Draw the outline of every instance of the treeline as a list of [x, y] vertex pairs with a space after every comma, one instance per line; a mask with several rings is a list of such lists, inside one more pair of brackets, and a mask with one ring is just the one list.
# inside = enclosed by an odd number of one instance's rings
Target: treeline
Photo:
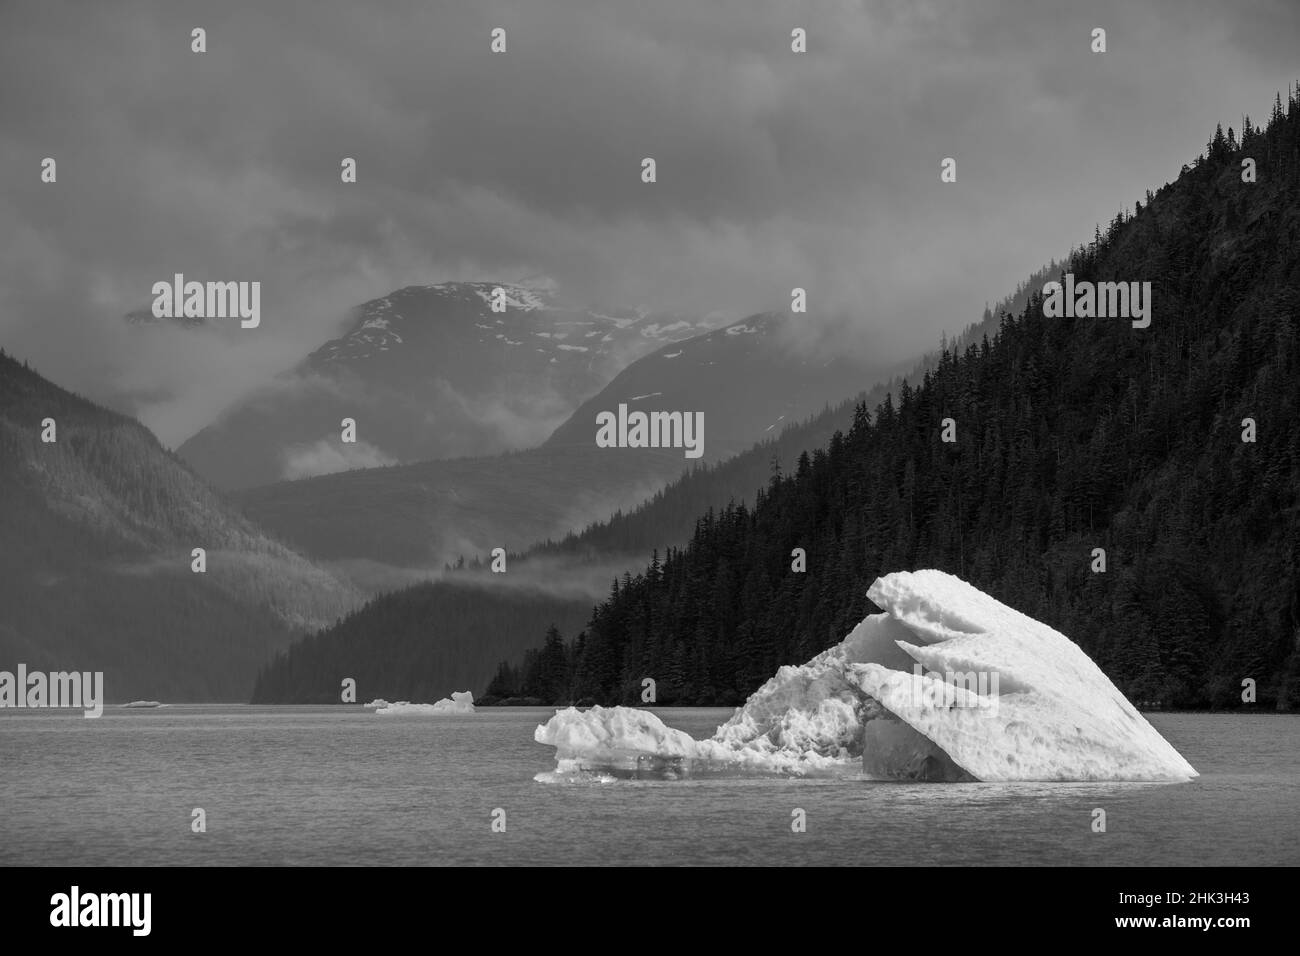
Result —
[[252, 695], [252, 703], [340, 703], [342, 680], [355, 679], [359, 703], [380, 697], [430, 703], [459, 690], [473, 690], [478, 697], [484, 678], [503, 655], [517, 653], [521, 635], [536, 631], [538, 619], [555, 621], [560, 628], [577, 628], [591, 614], [591, 602], [555, 596], [493, 580], [494, 576], [488, 573], [468, 580], [425, 583], [377, 597], [330, 628], [306, 638], [281, 652], [259, 672]]
[[[843, 637], [872, 607], [864, 592], [878, 574], [931, 566], [949, 571], [1072, 637], [1136, 700], [1172, 707], [1239, 706], [1244, 679], [1257, 683], [1260, 705], [1288, 710], [1300, 700], [1300, 525], [1297, 502], [1300, 281], [1300, 91], [1276, 102], [1266, 129], [1221, 130], [1180, 178], [1116, 217], [1062, 265], [1080, 281], [1151, 281], [1154, 305], [1151, 328], [1136, 330], [1127, 319], [1047, 319], [1035, 291], [1019, 314], [1002, 314], [996, 334], [944, 354], [916, 389], [905, 385], [873, 409], [859, 404], [851, 426], [785, 474], [773, 474], [757, 501], [705, 512], [687, 545], [654, 555], [643, 573], [622, 577], [582, 630], [566, 643], [556, 629], [517, 665], [502, 664], [489, 690], [495, 697], [536, 696], [557, 703], [639, 703], [643, 678], [655, 679], [658, 703], [735, 705], [784, 664], [801, 662]], [[792, 551], [806, 550], [807, 572], [792, 571]], [[956, 423], [956, 443], [940, 440], [945, 418]], [[1242, 180], [1247, 158], [1254, 161], [1256, 182]], [[1099, 547], [1105, 551], [1105, 573], [1094, 572]]]

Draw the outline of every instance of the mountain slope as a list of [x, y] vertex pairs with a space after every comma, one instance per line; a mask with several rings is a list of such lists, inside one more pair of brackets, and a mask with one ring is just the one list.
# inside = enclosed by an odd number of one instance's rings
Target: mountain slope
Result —
[[532, 633], [538, 620], [572, 631], [591, 614], [591, 602], [524, 588], [495, 586], [487, 590], [468, 582], [428, 582], [378, 597], [334, 627], [306, 638], [276, 656], [260, 673], [252, 694], [252, 703], [335, 703], [342, 678], [355, 678], [360, 701], [382, 697], [389, 700], [435, 701], [457, 690], [481, 687], [500, 656], [517, 653], [523, 635]]
[[789, 314], [763, 313], [661, 349], [633, 363], [581, 407], [547, 439], [544, 448], [578, 447], [591, 444], [596, 433], [596, 415], [603, 411], [616, 413], [621, 403], [630, 410], [703, 412], [705, 428], [702, 461], [717, 462], [749, 449], [754, 443], [821, 410], [826, 405], [858, 393], [897, 370], [893, 363], [845, 355], [821, 355], [800, 349], [797, 331]]
[[[784, 424], [817, 413], [830, 397], [856, 393], [877, 377], [870, 366], [843, 360], [818, 365], [792, 350], [782, 358], [780, 320], [760, 315], [727, 328], [663, 348], [627, 367], [595, 398], [585, 404], [541, 447], [504, 456], [447, 460], [353, 471], [245, 490], [236, 496], [251, 519], [317, 559], [371, 563], [405, 568], [438, 567], [462, 554], [485, 554], [500, 546], [514, 553], [640, 503], [697, 463], [678, 449], [600, 448], [595, 445], [597, 406], [642, 396], [636, 407], [705, 412], [705, 462], [750, 446]], [[659, 396], [647, 396], [637, 391], [657, 382]], [[690, 357], [674, 365], [674, 352]]]
[[[850, 399], [826, 408], [806, 421], [787, 425], [762, 442], [722, 462], [693, 468], [647, 499], [557, 541], [547, 541], [510, 556], [507, 575], [492, 574], [473, 564], [432, 584], [403, 588], [356, 612], [341, 624], [297, 645], [261, 672], [255, 702], [303, 703], [331, 698], [337, 672], [383, 676], [378, 685], [397, 695], [417, 699], [444, 697], [454, 690], [484, 686], [497, 659], [481, 652], [489, 645], [506, 658], [516, 659], [549, 624], [572, 634], [586, 621], [591, 603], [604, 595], [607, 584], [656, 548], [665, 550], [687, 542], [699, 515], [735, 500], [750, 500], [770, 479], [774, 463], [789, 470], [804, 451], [822, 446], [853, 422], [856, 400]], [[907, 376], [878, 384], [858, 398], [874, 405], [907, 380], [919, 381], [940, 360], [940, 352], [926, 355]], [[960, 345], [978, 341], [998, 328], [991, 310], [986, 309], [984, 318], [955, 338]], [[999, 312], [1025, 303], [1031, 287], [1045, 280], [1052, 270], [1040, 270], [999, 305]], [[530, 696], [538, 687], [535, 675], [529, 685], [514, 683], [506, 696]]]
[[[710, 509], [720, 510], [732, 501], [754, 501], [755, 493], [767, 485], [774, 469], [790, 471], [802, 453], [827, 446], [836, 431], [847, 431], [861, 402], [871, 409], [906, 383], [916, 387], [940, 361], [941, 349], [926, 354], [906, 372], [879, 379], [868, 389], [845, 392], [840, 398], [802, 421], [790, 418], [761, 441], [727, 460], [698, 467], [680, 476], [634, 508], [618, 512], [579, 531], [535, 545], [523, 557], [538, 557], [561, 563], [572, 570], [594, 563], [605, 565], [615, 558], [627, 560], [627, 567], [638, 565], [645, 554], [682, 545], [690, 538], [698, 518]], [[999, 325], [996, 315], [1023, 310], [1033, 291], [1060, 271], [1054, 259], [991, 309], [986, 307], [982, 318], [948, 340], [954, 349], [974, 344], [996, 333]]]
[[[694, 335], [707, 326], [688, 318], [637, 311], [572, 308], [561, 302], [551, 284], [456, 283], [404, 288], [357, 307], [349, 331], [315, 350], [297, 367], [241, 402], [180, 446], [178, 453], [205, 477], [222, 488], [240, 488], [359, 467], [442, 458], [491, 455], [537, 444], [581, 402], [605, 384], [626, 362], [658, 346]], [[340, 441], [340, 421], [352, 417], [358, 426], [355, 444]], [[505, 291], [505, 312], [491, 311], [495, 288]]]
[[[36, 670], [103, 670], [109, 700], [149, 697], [176, 700], [244, 699], [259, 665], [277, 648], [348, 611], [358, 597], [351, 588], [266, 536], [210, 490], [140, 424], [56, 387], [26, 366], [0, 352], [0, 551], [0, 670], [21, 662]], [[207, 573], [191, 571], [192, 548], [206, 549]], [[54, 419], [56, 442], [42, 442], [42, 421]]]
[[485, 459], [458, 459], [353, 471], [250, 489], [235, 496], [249, 518], [315, 559], [339, 563], [362, 580], [372, 580], [381, 588], [407, 582], [411, 571], [432, 571], [464, 554], [486, 554], [498, 546], [512, 553], [644, 499], [687, 465], [680, 457], [640, 450], [613, 456], [595, 446], [576, 449], [538, 449]]
[[[1018, 318], [1006, 317], [993, 341], [944, 356], [934, 372], [869, 413], [863, 405], [849, 431], [772, 483], [753, 508], [735, 507], [702, 518], [689, 545], [623, 583], [570, 646], [532, 652], [517, 680], [548, 699], [635, 703], [643, 676], [657, 679], [661, 703], [731, 703], [744, 698], [781, 665], [801, 661], [836, 641], [873, 608], [864, 596], [872, 579], [900, 568], [932, 567], [949, 571], [1071, 637], [1134, 699], [1182, 707], [1241, 707], [1243, 680], [1256, 681], [1260, 705], [1290, 710], [1300, 701], [1300, 445], [1293, 426], [1300, 407], [1300, 104], [1297, 94], [1263, 132], [1248, 127], [1242, 145], [1218, 131], [1205, 156], [1066, 262], [1077, 281], [1151, 281], [1155, 306], [1151, 328], [1135, 330], [1127, 318], [1047, 318], [1037, 295]], [[1259, 182], [1242, 183], [1242, 158], [1257, 160]], [[808, 571], [791, 571], [791, 550], [806, 548]], [[941, 441], [943, 419], [956, 422], [956, 442]], [[510, 669], [492, 691], [512, 694]], [[1096, 548], [1105, 549], [1106, 568], [1098, 570]], [[1256, 441], [1242, 440], [1253, 421]]]

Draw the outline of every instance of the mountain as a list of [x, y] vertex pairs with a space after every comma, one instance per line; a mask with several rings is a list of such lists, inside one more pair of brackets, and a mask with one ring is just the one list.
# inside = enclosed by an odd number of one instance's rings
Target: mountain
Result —
[[[769, 312], [664, 348], [631, 364], [580, 409], [539, 448], [490, 458], [423, 462], [406, 466], [367, 469], [244, 490], [235, 495], [251, 518], [320, 560], [343, 561], [370, 583], [390, 587], [399, 582], [376, 567], [427, 568], [503, 546], [513, 555], [542, 549], [581, 555], [585, 562], [601, 564], [684, 542], [703, 510], [750, 498], [767, 480], [774, 458], [788, 468], [802, 451], [821, 446], [852, 421], [855, 399], [863, 396], [872, 406], [905, 380], [915, 382], [939, 360], [937, 349], [908, 367], [900, 364], [873, 374], [869, 361], [821, 358], [792, 346], [783, 366], [777, 352], [790, 343], [785, 322]], [[596, 412], [615, 409], [624, 400], [636, 409], [706, 410], [705, 456], [690, 462], [674, 450], [596, 448]], [[1054, 260], [950, 341], [965, 345], [997, 330], [994, 312], [1021, 310], [1033, 290], [1058, 270]], [[737, 440], [716, 442], [712, 435], [750, 434], [743, 451], [719, 462], [719, 448], [734, 449]]]
[[[662, 348], [628, 366], [538, 448], [494, 457], [445, 460], [351, 471], [244, 490], [236, 496], [250, 518], [316, 559], [353, 562], [353, 574], [358, 562], [406, 568], [435, 568], [464, 554], [485, 554], [500, 546], [513, 553], [636, 505], [691, 468], [750, 446], [783, 427], [820, 411], [830, 396], [841, 399], [881, 377], [869, 362], [813, 360], [793, 348], [781, 353], [787, 333], [779, 317], [762, 315]], [[681, 449], [596, 447], [596, 410], [615, 411], [624, 399], [641, 409], [704, 412], [705, 457], [690, 460]]]
[[664, 550], [684, 544], [693, 532], [697, 519], [711, 509], [720, 510], [733, 501], [752, 501], [774, 472], [792, 468], [802, 453], [826, 446], [835, 433], [851, 427], [858, 404], [874, 407], [892, 393], [897, 393], [904, 383], [918, 386], [926, 373], [937, 366], [945, 348], [956, 349], [981, 342], [984, 337], [995, 334], [999, 326], [998, 315], [1023, 310], [1034, 290], [1059, 273], [1059, 264], [1055, 260], [1037, 271], [993, 308], [986, 306], [982, 319], [950, 338], [944, 334], [941, 348], [925, 354], [906, 372], [879, 379], [868, 389], [851, 391], [802, 421], [790, 417], [756, 444], [724, 461], [692, 468], [631, 510], [621, 510], [576, 532], [532, 546], [521, 558], [544, 558], [572, 573], [585, 566], [627, 560], [629, 568], [654, 549]]
[[633, 363], [587, 402], [550, 436], [543, 448], [579, 447], [593, 443], [598, 412], [616, 413], [622, 403], [630, 410], [702, 412], [705, 426], [703, 461], [717, 462], [750, 448], [755, 442], [867, 388], [884, 377], [900, 371], [896, 364], [842, 352], [825, 354], [801, 346], [798, 327], [789, 313], [763, 313], [661, 349]]
[[[335, 672], [363, 674], [387, 698], [435, 699], [467, 687], [482, 687], [499, 658], [518, 658], [547, 624], [572, 634], [588, 619], [591, 604], [603, 596], [609, 583], [655, 548], [666, 550], [688, 541], [699, 515], [737, 500], [752, 500], [777, 468], [793, 468], [801, 453], [828, 444], [835, 432], [850, 427], [859, 400], [874, 404], [907, 381], [918, 381], [942, 359], [939, 351], [924, 356], [906, 377], [894, 377], [802, 421], [786, 425], [745, 451], [722, 462], [695, 466], [643, 501], [555, 541], [547, 540], [509, 557], [507, 574], [490, 574], [478, 559], [435, 582], [403, 588], [372, 602], [335, 627], [295, 646], [268, 666], [260, 676], [254, 702], [303, 703], [330, 699]], [[986, 308], [984, 318], [953, 339], [956, 344], [975, 342], [998, 329], [992, 311]], [[1052, 273], [1044, 268], [999, 305], [999, 312], [1029, 300], [1029, 289]], [[351, 523], [350, 532], [358, 534], [379, 520], [378, 514]], [[537, 681], [521, 689], [515, 679], [507, 696], [529, 696]], [[535, 513], [521, 507], [512, 513], [521, 521]], [[343, 488], [332, 510], [344, 510]], [[408, 519], [420, 520], [419, 508], [411, 507]], [[485, 498], [478, 507], [491, 509], [494, 504]]]
[[[551, 701], [638, 702], [643, 677], [656, 679], [659, 703], [728, 704], [741, 701], [782, 665], [800, 662], [837, 641], [874, 608], [864, 594], [871, 580], [901, 568], [946, 570], [1074, 639], [1133, 700], [1171, 707], [1295, 708], [1300, 699], [1300, 440], [1295, 429], [1300, 397], [1300, 93], [1276, 105], [1266, 131], [1246, 123], [1241, 142], [1218, 129], [1204, 156], [1069, 257], [1062, 269], [1077, 283], [1150, 281], [1154, 306], [1149, 328], [1135, 328], [1129, 318], [1049, 318], [1037, 293], [1019, 316], [1004, 315], [994, 337], [945, 354], [917, 388], [904, 387], [873, 410], [860, 405], [851, 428], [769, 485], [757, 501], [701, 516], [690, 542], [624, 580], [569, 643], [541, 637], [518, 668], [503, 664], [488, 693], [498, 697], [524, 692]], [[807, 571], [792, 569], [793, 549], [806, 549]], [[1256, 161], [1258, 181], [1242, 181], [1246, 158]], [[955, 424], [955, 442], [944, 441], [945, 419]]]
[[[518, 658], [548, 624], [570, 634], [583, 626], [611, 578], [634, 565], [641, 553], [687, 539], [697, 514], [714, 503], [749, 496], [767, 480], [774, 457], [792, 464], [801, 449], [813, 446], [853, 416], [850, 400], [795, 426], [724, 462], [693, 468], [648, 498], [632, 496], [608, 517], [557, 541], [510, 548], [507, 574], [492, 574], [477, 559], [455, 572], [379, 596], [331, 628], [295, 644], [261, 670], [253, 703], [317, 703], [332, 700], [338, 672], [356, 676], [362, 692], [391, 699], [436, 700], [458, 690], [483, 687], [502, 658]], [[566, 522], [563, 513], [585, 489], [584, 465], [599, 466], [602, 450], [587, 448], [579, 452], [536, 450], [503, 459], [510, 466], [490, 472], [501, 480], [520, 479], [520, 461], [536, 468], [535, 477], [547, 479], [546, 493], [521, 502], [475, 483], [481, 494], [470, 501], [436, 497], [429, 492], [403, 501], [398, 522], [391, 510], [396, 496], [413, 491], [409, 476], [397, 487], [381, 484], [390, 473], [408, 469], [378, 469], [311, 480], [332, 487], [312, 490], [313, 507], [289, 495], [276, 503], [281, 509], [296, 505], [293, 515], [301, 529], [319, 511], [342, 516], [342, 527], [319, 521], [310, 525], [321, 537], [303, 541], [328, 558], [364, 550], [374, 560], [404, 556], [394, 548], [406, 545], [413, 560], [435, 535], [438, 521], [480, 522], [524, 531], [499, 538], [501, 546], [559, 535], [579, 522]], [[342, 564], [365, 584], [394, 586], [392, 579], [364, 578], [369, 563], [350, 560]], [[263, 488], [243, 496], [248, 511], [276, 524], [265, 503], [253, 499]], [[613, 459], [633, 464], [640, 476], [666, 459], [644, 455], [639, 465], [630, 454]], [[555, 476], [572, 462], [572, 484], [557, 490]], [[444, 477], [456, 463], [431, 463], [408, 468], [436, 470]], [[377, 486], [359, 490], [360, 477], [371, 477]], [[409, 534], [412, 528], [428, 528], [427, 536]], [[531, 524], [547, 514], [550, 524]]]
[[[24, 663], [32, 670], [104, 671], [108, 699], [245, 700], [257, 668], [277, 649], [347, 612], [359, 598], [351, 587], [267, 536], [223, 500], [139, 423], [56, 387], [27, 366], [0, 352], [0, 599], [0, 670]], [[191, 571], [193, 548], [206, 549], [206, 573]], [[53, 419], [53, 442], [42, 441], [46, 419]]]
[[683, 460], [633, 448], [621, 456], [593, 446], [575, 449], [538, 449], [485, 459], [458, 459], [352, 471], [245, 490], [234, 496], [246, 516], [316, 560], [332, 562], [374, 591], [410, 582], [413, 573], [428, 573], [465, 554], [486, 554], [498, 546], [515, 553], [546, 537], [554, 537], [621, 508], [631, 508], [684, 468]]
[[[538, 444], [583, 401], [602, 387], [624, 364], [652, 349], [696, 334], [708, 326], [688, 317], [638, 311], [577, 308], [564, 304], [549, 281], [522, 283], [454, 283], [404, 288], [357, 307], [347, 333], [320, 346], [295, 368], [231, 408], [179, 447], [178, 454], [218, 487], [235, 489], [354, 468], [451, 457], [485, 456]], [[356, 442], [341, 441], [341, 421], [348, 417], [356, 421]], [[497, 288], [502, 289], [504, 312], [492, 311]]]
[[[905, 382], [920, 382], [941, 359], [941, 350], [925, 354], [907, 374], [880, 382], [801, 421], [786, 422], [745, 451], [721, 462], [698, 464], [636, 504], [615, 510], [581, 530], [510, 552], [507, 574], [489, 574], [480, 558], [460, 563], [456, 574], [398, 589], [352, 614], [340, 625], [296, 645], [261, 672], [255, 703], [306, 703], [333, 698], [333, 674], [340, 671], [383, 678], [368, 684], [390, 700], [443, 698], [458, 689], [482, 687], [500, 658], [517, 659], [548, 624], [572, 634], [587, 620], [592, 603], [604, 595], [609, 581], [635, 566], [654, 549], [665, 551], [688, 541], [699, 516], [735, 501], [753, 501], [776, 469], [792, 469], [802, 453], [829, 444], [836, 431], [848, 430], [859, 401], [874, 406]], [[403, 531], [427, 526], [427, 502], [414, 498], [405, 506], [404, 522], [385, 520], [384, 510], [373, 504], [388, 495], [375, 491], [360, 495], [351, 486], [362, 475], [382, 482], [389, 468], [318, 480], [334, 486], [324, 513], [348, 515], [346, 536], [338, 537], [329, 522], [312, 525], [321, 537], [305, 543], [336, 557], [355, 549], [359, 541], [372, 548], [372, 555], [391, 551]], [[551, 513], [551, 526], [576, 527], [576, 521], [564, 523], [563, 507], [587, 487], [582, 467], [574, 470], [574, 483], [555, 497], [531, 499], [523, 504], [487, 494], [455, 515], [456, 520], [491, 519], [495, 509], [508, 508], [511, 528], [535, 528], [531, 537], [526, 533], [502, 536], [502, 546], [514, 538], [533, 539], [544, 525], [530, 526], [526, 522]], [[1057, 262], [1037, 272], [952, 340], [954, 347], [978, 342], [999, 328], [995, 313], [1022, 308], [1032, 292], [1057, 271]], [[676, 460], [668, 456], [626, 449], [615, 460], [634, 462], [633, 454], [649, 456], [640, 468]], [[585, 461], [597, 465], [606, 452], [586, 446], [567, 452], [586, 455]], [[508, 462], [542, 461], [545, 449], [507, 457]], [[409, 539], [412, 555], [425, 546], [435, 531]], [[516, 676], [503, 696], [528, 696], [535, 686], [521, 690]], [[295, 519], [298, 528], [319, 509], [300, 505]], [[280, 506], [293, 506], [293, 496], [278, 498]], [[680, 366], [708, 370], [707, 361]], [[564, 444], [550, 452], [563, 462]]]

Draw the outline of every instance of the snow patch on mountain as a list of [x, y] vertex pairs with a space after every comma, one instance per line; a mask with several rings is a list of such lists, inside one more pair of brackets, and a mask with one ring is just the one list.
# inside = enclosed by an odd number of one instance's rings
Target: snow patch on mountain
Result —
[[[508, 345], [516, 345], [523, 334], [557, 343], [577, 333], [598, 341], [597, 354], [610, 354], [605, 346], [614, 343], [630, 344], [636, 341], [678, 341], [708, 330], [712, 326], [675, 316], [652, 318], [655, 314], [643, 308], [619, 314], [611, 311], [576, 310], [558, 305], [555, 299], [556, 283], [545, 276], [512, 283], [504, 282], [442, 283], [435, 285], [407, 287], [358, 306], [356, 324], [344, 335], [323, 345], [310, 357], [314, 362], [325, 363], [366, 359], [405, 345], [401, 329], [427, 322], [428, 308], [419, 306], [419, 298], [428, 294], [476, 302], [479, 316], [473, 323], [474, 327], [491, 333], [497, 327], [514, 336], [495, 336]], [[497, 288], [504, 294], [505, 315], [491, 311]], [[566, 348], [562, 351], [582, 351], [576, 348]]]
[[671, 333], [694, 331], [696, 327], [691, 323], [684, 321], [679, 321], [671, 323], [651, 323], [640, 328], [640, 333], [643, 337], [654, 338], [662, 337]]
[[514, 284], [517, 287], [534, 291], [548, 295], [554, 295], [558, 290], [558, 283], [551, 277], [539, 274], [517, 280]]
[[539, 296], [531, 291], [515, 287], [499, 286], [491, 287], [477, 287], [472, 291], [490, 307], [496, 296], [495, 289], [500, 288], [503, 294], [502, 299], [507, 309], [515, 309], [523, 311], [532, 311], [542, 309], [545, 305]]
[[603, 320], [612, 324], [619, 329], [625, 329], [633, 325], [640, 319], [646, 317], [642, 315], [635, 317], [615, 316], [592, 312], [591, 314], [597, 319]]

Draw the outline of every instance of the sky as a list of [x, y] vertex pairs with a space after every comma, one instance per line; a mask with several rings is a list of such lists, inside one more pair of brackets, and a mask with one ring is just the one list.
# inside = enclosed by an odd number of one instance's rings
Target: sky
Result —
[[[342, 330], [350, 307], [408, 284], [550, 276], [571, 302], [685, 311], [722, 320], [789, 306], [792, 287], [807, 289], [810, 315], [800, 333], [815, 340], [824, 328], [886, 361], [903, 360], [963, 328], [1040, 266], [1092, 237], [1093, 227], [1178, 175], [1222, 124], [1239, 128], [1243, 111], [1263, 121], [1277, 91], [1300, 76], [1300, 4], [1289, 0], [1004, 0], [471, 0], [361, 3], [332, 0], [232, 0], [78, 3], [5, 1], [0, 18], [0, 345], [63, 386], [134, 412], [172, 447]], [[261, 281], [263, 323], [256, 329], [130, 327], [121, 316], [151, 304], [151, 285], [178, 272], [200, 280]], [[340, 182], [341, 158], [357, 159], [357, 183]], [[207, 30], [207, 53], [191, 52], [191, 28]], [[40, 182], [43, 158], [57, 159], [57, 183]], [[957, 159], [957, 182], [940, 182], [940, 162]], [[642, 158], [656, 159], [657, 183], [641, 182]], [[1093, 28], [1107, 30], [1107, 52], [1090, 52]], [[807, 30], [807, 53], [791, 52], [793, 28]], [[506, 30], [506, 53], [491, 53], [491, 30]]]

